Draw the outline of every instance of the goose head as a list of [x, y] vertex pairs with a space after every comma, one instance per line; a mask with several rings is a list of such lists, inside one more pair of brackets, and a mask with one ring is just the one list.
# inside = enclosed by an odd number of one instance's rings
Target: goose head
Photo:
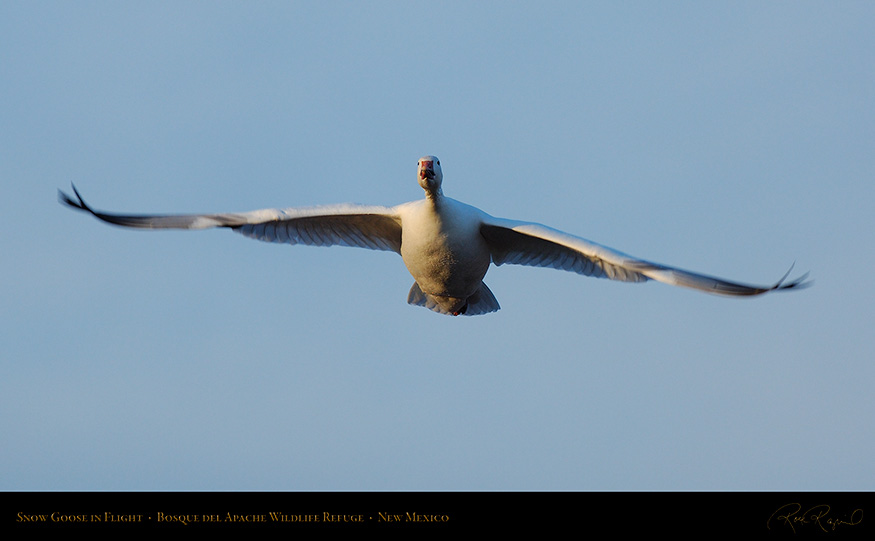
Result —
[[428, 195], [441, 194], [442, 174], [439, 158], [430, 155], [419, 158], [418, 165], [418, 173], [417, 173], [419, 185], [426, 191]]

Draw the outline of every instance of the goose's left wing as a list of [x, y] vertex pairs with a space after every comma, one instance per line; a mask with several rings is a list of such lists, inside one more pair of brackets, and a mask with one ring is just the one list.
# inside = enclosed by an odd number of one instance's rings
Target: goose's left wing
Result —
[[133, 215], [106, 213], [95, 210], [85, 203], [74, 186], [75, 199], [59, 190], [59, 200], [72, 208], [86, 212], [105, 222], [126, 227], [146, 229], [202, 229], [218, 227], [228, 228], [252, 238], [272, 242], [326, 246], [334, 245], [353, 246], [379, 250], [393, 251], [400, 254], [401, 236], [401, 218], [393, 208], [350, 204], [308, 208], [266, 209], [240, 213], [174, 215]]
[[482, 220], [480, 232], [488, 243], [493, 261], [497, 266], [505, 263], [561, 269], [584, 275], [628, 282], [642, 282], [650, 279], [677, 286], [681, 286], [711, 293], [732, 296], [746, 296], [757, 295], [771, 291], [805, 287], [807, 274], [789, 282], [785, 281], [790, 271], [775, 284], [766, 286], [747, 285], [642, 260], [587, 240], [539, 224], [496, 218], [487, 215]]

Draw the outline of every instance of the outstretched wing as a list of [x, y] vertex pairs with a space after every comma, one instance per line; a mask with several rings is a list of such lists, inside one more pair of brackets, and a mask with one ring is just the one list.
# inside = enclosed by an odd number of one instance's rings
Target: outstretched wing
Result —
[[270, 242], [324, 246], [336, 245], [353, 246], [379, 250], [393, 251], [400, 254], [401, 238], [401, 225], [400, 218], [394, 209], [386, 207], [355, 205], [349, 204], [307, 208], [267, 209], [239, 213], [172, 215], [132, 215], [107, 213], [96, 211], [87, 204], [73, 185], [76, 200], [59, 190], [59, 200], [70, 207], [89, 213], [103, 221], [120, 226], [147, 229], [202, 229], [218, 227], [225, 227], [252, 238]]
[[497, 266], [505, 263], [561, 269], [584, 275], [628, 282], [642, 282], [650, 279], [677, 286], [681, 286], [711, 293], [732, 296], [752, 296], [776, 290], [806, 287], [811, 282], [806, 282], [807, 274], [789, 282], [785, 281], [790, 271], [774, 285], [766, 286], [747, 285], [642, 260], [592, 242], [539, 224], [502, 219], [486, 216], [481, 225], [481, 233], [488, 243], [493, 261]]

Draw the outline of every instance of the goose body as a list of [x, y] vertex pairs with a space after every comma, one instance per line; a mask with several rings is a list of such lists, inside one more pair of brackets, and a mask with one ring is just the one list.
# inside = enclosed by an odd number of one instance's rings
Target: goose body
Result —
[[355, 205], [350, 204], [308, 208], [268, 209], [239, 213], [175, 215], [130, 215], [99, 212], [87, 205], [74, 186], [75, 199], [59, 190], [59, 201], [75, 209], [87, 212], [106, 222], [126, 227], [153, 229], [198, 229], [225, 227], [258, 240], [294, 244], [355, 246], [399, 253], [414, 280], [407, 302], [449, 315], [477, 315], [499, 310], [499, 304], [483, 281], [490, 264], [500, 265], [506, 263], [554, 268], [586, 275], [630, 282], [653, 280], [726, 296], [751, 296], [806, 286], [805, 276], [786, 282], [787, 275], [771, 286], [747, 285], [642, 260], [604, 246], [539, 224], [496, 218], [474, 207], [444, 196], [442, 192], [442, 173], [439, 160], [433, 156], [425, 156], [418, 161], [418, 182], [425, 192], [425, 199], [391, 207]]

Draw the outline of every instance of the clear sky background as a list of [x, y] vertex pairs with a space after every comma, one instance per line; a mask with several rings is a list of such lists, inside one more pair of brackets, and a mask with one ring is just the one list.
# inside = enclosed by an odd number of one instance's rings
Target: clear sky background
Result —
[[[873, 237], [875, 230], [875, 3], [849, 2], [549, 2], [545, 4], [468, 2], [3, 2], [0, 6], [0, 435], [0, 490], [874, 490]], [[217, 212], [349, 202], [392, 205], [423, 197], [415, 178], [416, 160], [426, 153], [442, 158], [445, 194], [502, 217], [540, 222], [650, 260], [746, 282], [771, 284], [796, 261], [796, 275], [810, 269], [814, 288], [750, 299], [721, 298], [657, 283], [627, 284], [528, 267], [493, 267], [485, 279], [503, 307], [488, 316], [451, 318], [405, 304], [412, 280], [398, 255], [352, 248], [291, 247], [253, 241], [227, 231], [153, 232], [115, 228], [59, 206], [55, 191], [74, 183], [95, 208], [121, 212]]]

